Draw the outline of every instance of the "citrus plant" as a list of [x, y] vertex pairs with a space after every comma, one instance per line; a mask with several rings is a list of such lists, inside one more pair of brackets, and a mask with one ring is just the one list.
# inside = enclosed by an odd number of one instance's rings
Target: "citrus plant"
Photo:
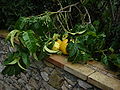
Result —
[[[4, 66], [5, 64], [6, 66], [2, 73], [5, 74], [11, 75], [15, 74], [19, 74], [21, 71], [25, 71], [30, 65], [31, 62], [29, 57], [31, 57], [38, 61], [43, 60], [52, 54], [63, 54], [68, 56], [68, 61], [70, 61], [73, 63], [85, 63], [90, 60], [100, 60], [105, 64], [109, 66], [110, 65], [115, 66], [120, 69], [120, 55], [115, 53], [114, 48], [110, 47], [105, 48], [106, 40], [107, 35], [106, 32], [98, 32], [99, 30], [99, 20], [92, 23], [91, 17], [86, 6], [90, 6], [88, 2], [84, 2], [81, 0], [81, 2], [78, 2], [74, 4], [68, 6], [64, 8], [62, 8], [56, 12], [46, 12], [37, 16], [24, 17], [20, 17], [16, 23], [13, 30], [9, 33], [6, 39], [10, 41], [12, 46], [17, 48], [16, 52], [11, 53], [8, 57], [4, 62]], [[77, 24], [72, 24], [70, 16], [73, 14], [71, 10], [72, 7], [74, 7], [80, 12], [77, 16], [79, 17], [79, 22], [75, 23]], [[15, 40], [19, 42], [19, 44], [15, 45], [14, 42]], [[84, 0], [92, 3], [92, 1], [86, 0]], [[69, 8], [69, 11], [65, 10]], [[81, 5], [81, 7], [78, 6]]]

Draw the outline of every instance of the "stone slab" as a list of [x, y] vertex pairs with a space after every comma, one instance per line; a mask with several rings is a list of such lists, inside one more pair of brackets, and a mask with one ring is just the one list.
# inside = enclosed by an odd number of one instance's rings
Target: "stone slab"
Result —
[[89, 76], [88, 75], [88, 80], [87, 81], [92, 84], [104, 90], [120, 90], [120, 80], [114, 78], [108, 77], [108, 76], [103, 74], [99, 72], [96, 72], [94, 73]]
[[87, 80], [87, 78], [90, 74], [94, 73], [94, 70], [90, 68], [85, 65], [77, 64], [73, 64], [69, 62], [70, 63], [66, 63], [64, 67], [64, 70], [78, 77], [83, 80]]
[[116, 72], [111, 70], [104, 65], [100, 62], [96, 61], [88, 61], [87, 63], [88, 67], [89, 67], [95, 70], [96, 71], [100, 72], [109, 76], [109, 75], [113, 77], [118, 78], [117, 75], [120, 74], [119, 72]]
[[65, 56], [63, 56], [54, 54], [52, 55], [46, 60], [53, 64], [61, 68], [64, 68], [64, 66], [67, 62], [68, 63]]
[[104, 69], [106, 70], [104, 65], [101, 63], [97, 61], [88, 61], [87, 64], [88, 64], [95, 67], [105, 70]]

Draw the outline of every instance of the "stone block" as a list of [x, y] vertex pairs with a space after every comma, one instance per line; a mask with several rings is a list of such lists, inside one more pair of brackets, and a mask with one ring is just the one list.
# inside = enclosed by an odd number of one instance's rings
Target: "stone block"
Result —
[[116, 72], [112, 71], [100, 62], [96, 61], [88, 61], [87, 64], [88, 66], [94, 69], [99, 72], [103, 73], [104, 74], [112, 74], [113, 77], [116, 77], [119, 73], [120, 72]]
[[44, 72], [41, 72], [41, 75], [44, 80], [47, 81], [49, 80], [48, 73]]
[[105, 68], [105, 66], [99, 62], [97, 61], [88, 61], [87, 64], [91, 65], [91, 66], [99, 68], [104, 70]]
[[43, 90], [58, 90], [56, 89], [47, 83], [48, 82], [42, 81], [43, 84], [41, 85], [46, 89], [40, 89]]
[[79, 79], [78, 80], [77, 79], [79, 86], [86, 90], [91, 89], [92, 89], [92, 85], [89, 84], [85, 81]]
[[120, 80], [114, 78], [108, 77], [108, 76], [103, 74], [99, 72], [96, 72], [94, 73], [89, 76], [88, 75], [88, 80], [87, 81], [92, 84], [104, 90], [119, 90], [120, 88]]
[[88, 76], [93, 73], [94, 73], [94, 70], [90, 68], [85, 65], [77, 64], [73, 64], [69, 62], [70, 63], [66, 63], [64, 67], [64, 70], [74, 75], [83, 80], [87, 80], [87, 76]]
[[47, 65], [49, 67], [54, 68], [54, 65], [49, 62], [45, 60], [44, 61], [45, 65]]
[[66, 57], [64, 56], [53, 54], [55, 55], [52, 55], [46, 60], [53, 64], [61, 68], [64, 68], [64, 66], [67, 62]]
[[48, 83], [53, 87], [59, 90], [62, 86], [63, 84], [63, 78], [59, 76], [59, 73], [55, 70], [54, 70], [49, 77], [49, 79]]

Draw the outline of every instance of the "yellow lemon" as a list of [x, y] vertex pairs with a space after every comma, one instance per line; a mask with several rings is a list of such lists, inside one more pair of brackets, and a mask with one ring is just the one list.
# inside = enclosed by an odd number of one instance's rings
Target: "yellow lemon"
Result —
[[57, 50], [55, 51], [59, 50], [60, 46], [61, 45], [57, 42], [56, 41], [52, 48], [52, 50]]
[[59, 45], [61, 45], [62, 41], [59, 39], [55, 42], [59, 43]]
[[60, 50], [61, 50], [63, 54], [68, 54], [66, 49], [68, 44], [67, 41], [68, 43], [68, 39], [64, 39], [61, 43], [60, 46]]

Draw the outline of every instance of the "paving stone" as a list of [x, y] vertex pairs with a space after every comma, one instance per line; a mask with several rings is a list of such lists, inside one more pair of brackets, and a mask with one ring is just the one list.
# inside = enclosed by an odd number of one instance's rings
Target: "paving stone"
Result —
[[34, 79], [38, 81], [40, 80], [41, 76], [39, 72], [40, 71], [38, 71], [35, 69], [32, 70], [32, 75], [31, 75], [33, 79]]
[[8, 77], [4, 80], [4, 81], [9, 84], [14, 83], [13, 80]]
[[50, 79], [48, 83], [53, 87], [59, 89], [60, 89], [63, 83], [63, 78], [59, 76], [58, 72], [55, 71], [57, 70], [54, 70], [49, 77], [49, 79]]
[[45, 67], [45, 63], [44, 65], [42, 61], [33, 61], [31, 65], [29, 66], [31, 66], [40, 70], [42, 70], [40, 69]]
[[96, 72], [92, 74], [88, 77], [88, 82], [102, 89], [107, 90], [119, 90], [120, 88], [120, 80], [113, 78], [107, 76], [99, 72]]
[[38, 90], [38, 86], [39, 87], [36, 81], [31, 77], [29, 81], [29, 84], [35, 88], [37, 90]]
[[21, 90], [25, 90], [27, 89], [23, 87]]
[[25, 85], [27, 86], [25, 86], [27, 90], [32, 90], [33, 88], [33, 87], [27, 84]]
[[72, 74], [68, 72], [64, 71], [64, 75], [63, 73], [65, 79], [67, 80], [68, 79], [72, 81], [72, 82], [76, 82], [78, 78], [79, 77], [77, 77]]
[[15, 88], [20, 90], [20, 86], [18, 84], [14, 83], [14, 86]]
[[91, 89], [93, 87], [91, 85], [82, 80], [78, 79], [77, 81], [78, 81], [79, 86], [86, 90], [87, 89]]
[[47, 81], [49, 80], [48, 73], [44, 72], [41, 72], [41, 75], [44, 80]]
[[4, 67], [0, 62], [0, 74], [4, 68]]
[[44, 61], [45, 65], [47, 65], [49, 67], [54, 68], [54, 65], [49, 62], [45, 60]]
[[40, 90], [46, 90], [44, 88], [40, 88]]
[[82, 88], [81, 88], [77, 83], [72, 89], [73, 90], [86, 90]]
[[3, 90], [14, 90], [16, 89], [12, 87], [5, 83], [1, 85], [3, 85]]
[[54, 70], [53, 69], [49, 67], [45, 67], [44, 70], [46, 72], [49, 74], [52, 74], [50, 73]]
[[44, 81], [42, 81], [43, 85], [45, 89], [46, 90], [58, 90], [54, 88], [46, 82]]
[[28, 82], [26, 75], [23, 73], [21, 73], [21, 78], [26, 82]]
[[25, 83], [25, 81], [24, 80], [20, 78], [19, 80], [18, 78], [18, 83], [22, 84], [23, 86]]
[[0, 90], [4, 90], [4, 82], [0, 80]]
[[66, 77], [65, 76], [65, 80], [71, 85], [73, 86], [77, 83], [74, 81], [72, 81]]
[[4, 77], [1, 73], [0, 75], [0, 79], [1, 81]]
[[63, 90], [68, 90], [68, 88], [63, 84], [61, 88]]
[[64, 85], [69, 89], [72, 88], [72, 85], [68, 84], [70, 83], [66, 81], [64, 81]]
[[94, 70], [90, 68], [88, 68], [88, 67], [84, 65], [78, 64], [67, 63], [66, 65], [65, 63], [64, 70], [66, 71], [80, 78], [80, 79], [87, 80], [87, 76], [88, 76], [93, 73], [94, 73]]

